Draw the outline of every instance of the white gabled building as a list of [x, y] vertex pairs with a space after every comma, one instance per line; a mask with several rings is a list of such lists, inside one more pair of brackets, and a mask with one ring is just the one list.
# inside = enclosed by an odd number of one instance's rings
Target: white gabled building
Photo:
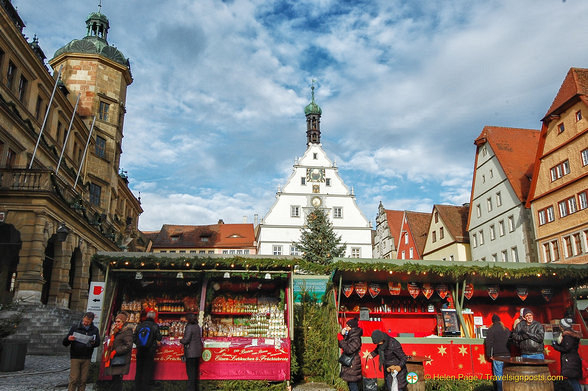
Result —
[[336, 234], [341, 236], [342, 242], [346, 244], [345, 257], [372, 258], [372, 225], [357, 206], [354, 193], [344, 183], [339, 174], [335, 163], [328, 158], [320, 142], [320, 118], [323, 110], [314, 102], [314, 85], [312, 91], [312, 102], [304, 109], [307, 120], [307, 149], [304, 155], [295, 161], [292, 173], [284, 187], [278, 190], [275, 202], [257, 228], [258, 255], [301, 255], [294, 243], [299, 241], [302, 227], [306, 221], [306, 215], [316, 206], [326, 210]]

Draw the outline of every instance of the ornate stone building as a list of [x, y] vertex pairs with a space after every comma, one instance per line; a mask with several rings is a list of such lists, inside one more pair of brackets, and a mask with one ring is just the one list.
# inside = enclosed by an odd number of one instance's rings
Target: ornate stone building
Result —
[[0, 0], [0, 130], [0, 303], [14, 301], [82, 311], [86, 308], [89, 282], [103, 278], [100, 270], [91, 265], [91, 257], [98, 251], [140, 250], [138, 218], [142, 211], [139, 200], [129, 190], [127, 177], [119, 171], [127, 86], [132, 83], [130, 64], [121, 52], [107, 43], [109, 20], [99, 12], [90, 14], [86, 22], [87, 36], [63, 46], [49, 62], [50, 72], [36, 37], [29, 43], [23, 34], [24, 23], [9, 0]]

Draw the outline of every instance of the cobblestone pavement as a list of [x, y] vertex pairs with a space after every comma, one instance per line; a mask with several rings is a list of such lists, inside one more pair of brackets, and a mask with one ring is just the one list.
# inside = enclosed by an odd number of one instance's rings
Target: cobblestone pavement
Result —
[[[24, 370], [12, 372], [0, 372], [0, 390], [5, 391], [30, 391], [34, 390], [63, 391], [67, 390], [67, 386], [69, 373], [69, 355], [65, 356], [49, 356], [27, 355], [25, 361], [25, 365]], [[87, 391], [93, 390], [93, 384], [88, 384], [86, 388]]]

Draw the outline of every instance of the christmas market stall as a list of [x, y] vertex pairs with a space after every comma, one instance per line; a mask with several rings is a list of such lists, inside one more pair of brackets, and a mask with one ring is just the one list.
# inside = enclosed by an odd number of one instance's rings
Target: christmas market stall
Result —
[[[588, 330], [575, 304], [574, 288], [588, 282], [588, 268], [584, 265], [531, 264], [405, 260], [378, 260], [366, 259], [355, 262], [341, 259], [336, 262], [333, 275], [339, 322], [342, 327], [349, 318], [357, 317], [363, 332], [361, 357], [365, 376], [373, 378], [373, 360], [366, 361], [368, 353], [375, 349], [370, 336], [375, 329], [387, 332], [401, 343], [406, 354], [413, 357], [421, 357], [425, 379], [462, 378], [490, 379], [492, 369], [484, 348], [484, 339], [493, 315], [497, 314], [506, 327], [511, 329], [522, 308], [530, 308], [545, 330], [545, 358], [554, 360], [548, 365], [552, 375], [560, 375], [559, 353], [553, 349], [550, 342], [560, 334], [559, 321], [564, 315], [574, 318], [573, 328], [588, 338]], [[579, 352], [585, 363], [588, 358], [588, 339], [582, 339]]]
[[[292, 329], [292, 268], [287, 259], [276, 260], [269, 257], [238, 258], [219, 255], [186, 257], [181, 254], [123, 253], [99, 253], [93, 258], [106, 270], [105, 293], [101, 321], [101, 335], [108, 335], [115, 316], [123, 310], [129, 315], [129, 322], [135, 325], [144, 319], [148, 311], [154, 311], [163, 337], [162, 343], [157, 350], [154, 380], [187, 380], [185, 366], [182, 361], [183, 347], [180, 342], [186, 323], [186, 316], [190, 313], [197, 314], [201, 326], [204, 347], [200, 367], [200, 379], [205, 380], [255, 380], [284, 381], [290, 379], [290, 360]], [[123, 378], [131, 381], [135, 375], [135, 348], [133, 350], [130, 373]], [[102, 367], [100, 379], [108, 380], [103, 374]]]

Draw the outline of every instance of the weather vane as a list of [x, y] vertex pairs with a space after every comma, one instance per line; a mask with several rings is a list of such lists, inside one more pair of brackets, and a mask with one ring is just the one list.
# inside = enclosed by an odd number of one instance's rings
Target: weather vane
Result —
[[99, 10], [98, 14], [99, 13], [101, 13], [101, 9], [102, 5], [101, 2], [102, 4], [102, 0], [99, 0], [99, 6], [98, 4]]

